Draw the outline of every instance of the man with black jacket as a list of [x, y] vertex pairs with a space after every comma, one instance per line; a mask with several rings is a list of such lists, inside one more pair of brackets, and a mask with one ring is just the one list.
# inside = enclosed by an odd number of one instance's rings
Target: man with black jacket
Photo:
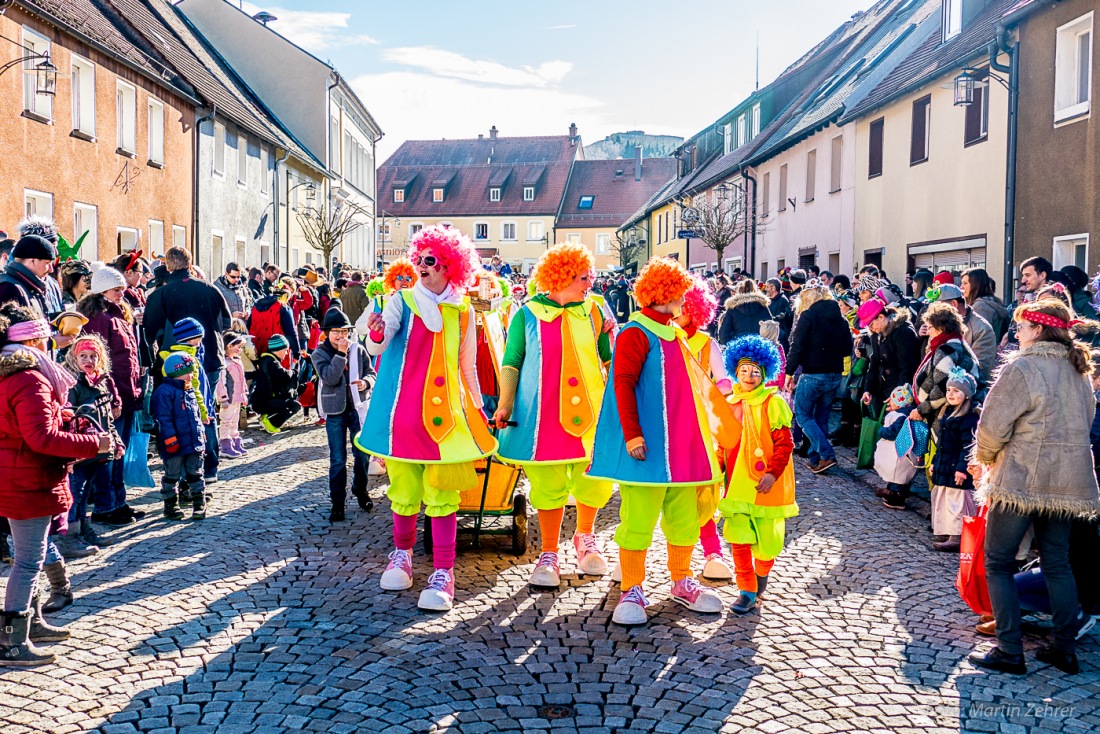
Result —
[[810, 444], [809, 468], [817, 475], [837, 465], [834, 449], [828, 439], [828, 420], [841, 383], [845, 357], [851, 357], [853, 345], [851, 331], [836, 302], [826, 294], [800, 315], [793, 332], [786, 367], [786, 388], [789, 392], [794, 386], [794, 376], [801, 367], [802, 373], [795, 394], [795, 413], [798, 423]]
[[789, 338], [793, 320], [793, 314], [790, 300], [782, 293], [782, 283], [776, 278], [771, 278], [764, 285], [765, 294], [769, 300], [769, 311], [771, 315], [771, 320], [776, 321], [780, 327], [780, 342], [786, 352], [790, 350]]

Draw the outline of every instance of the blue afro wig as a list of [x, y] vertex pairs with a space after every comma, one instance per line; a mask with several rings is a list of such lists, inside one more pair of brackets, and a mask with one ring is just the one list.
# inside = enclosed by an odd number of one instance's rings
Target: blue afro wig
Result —
[[765, 374], [765, 382], [774, 380], [779, 372], [781, 360], [779, 350], [776, 344], [758, 335], [745, 335], [736, 338], [727, 344], [724, 353], [725, 365], [731, 377], [735, 379], [737, 366], [741, 360], [746, 359], [759, 366]]

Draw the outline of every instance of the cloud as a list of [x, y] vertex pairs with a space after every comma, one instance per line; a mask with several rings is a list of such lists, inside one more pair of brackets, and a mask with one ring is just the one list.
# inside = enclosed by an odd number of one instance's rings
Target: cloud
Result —
[[574, 66], [569, 62], [558, 60], [545, 62], [537, 66], [510, 67], [493, 61], [468, 58], [460, 54], [433, 46], [389, 48], [380, 54], [384, 61], [424, 71], [431, 75], [478, 83], [514, 87], [532, 87], [545, 88], [561, 82]]
[[270, 22], [270, 28], [307, 51], [318, 53], [325, 51], [335, 45], [378, 44], [377, 40], [367, 35], [348, 35], [351, 13], [312, 11], [299, 11], [278, 7], [262, 8], [249, 2], [242, 2], [242, 10], [252, 16], [264, 9], [277, 18]]
[[544, 27], [544, 30], [557, 30], [572, 29], [577, 27], [577, 24], [567, 24], [563, 25], [556, 25]]

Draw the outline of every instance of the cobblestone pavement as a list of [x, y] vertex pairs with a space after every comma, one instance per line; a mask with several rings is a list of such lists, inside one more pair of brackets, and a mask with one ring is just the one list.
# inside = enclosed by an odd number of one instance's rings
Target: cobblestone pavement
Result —
[[[53, 645], [62, 661], [51, 668], [0, 671], [0, 730], [7, 734], [29, 731], [176, 732], [532, 731], [781, 732], [1039, 731], [1094, 732], [1100, 729], [1100, 655], [1095, 637], [1082, 645], [1084, 673], [1072, 679], [1031, 660], [1032, 674], [1023, 678], [979, 673], [963, 660], [977, 642], [971, 615], [953, 588], [956, 559], [930, 550], [926, 514], [886, 512], [872, 496], [864, 473], [840, 471], [824, 478], [800, 475], [801, 516], [790, 523], [788, 543], [761, 609], [748, 617], [697, 615], [669, 602], [663, 552], [650, 553], [651, 624], [628, 631], [609, 622], [620, 591], [609, 580], [573, 577], [571, 549], [562, 559], [568, 582], [558, 593], [536, 592], [526, 585], [538, 545], [518, 560], [493, 538], [480, 550], [460, 550], [456, 608], [443, 616], [418, 612], [415, 598], [431, 567], [424, 554], [416, 557], [416, 588], [404, 593], [381, 593], [377, 584], [392, 538], [383, 484], [371, 486], [378, 506], [369, 515], [349, 506], [349, 522], [328, 525], [324, 432], [310, 427], [269, 438], [255, 433], [251, 458], [224, 466], [210, 515], [202, 524], [163, 522], [154, 490], [135, 501], [151, 513], [145, 521], [116, 533], [120, 541], [90, 560], [72, 563], [78, 602], [58, 616], [73, 629], [73, 640]], [[614, 505], [599, 518], [598, 531], [609, 551], [616, 514]]]

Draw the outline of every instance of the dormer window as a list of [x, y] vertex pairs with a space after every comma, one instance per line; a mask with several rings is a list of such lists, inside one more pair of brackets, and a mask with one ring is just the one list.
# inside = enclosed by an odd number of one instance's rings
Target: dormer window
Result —
[[402, 188], [396, 188], [393, 192], [393, 199], [394, 203], [403, 203], [405, 199], [405, 190]]
[[535, 200], [535, 186], [525, 186], [523, 189], [523, 201], [527, 202], [531, 202]]
[[501, 199], [501, 189], [498, 187], [494, 187], [489, 189], [489, 202], [499, 202]]
[[578, 205], [578, 209], [586, 210], [590, 210], [593, 208], [594, 200], [594, 195], [584, 195], [580, 197]]
[[432, 199], [433, 203], [442, 203], [444, 200], [444, 188], [432, 188]]
[[964, 0], [943, 0], [943, 40], [944, 42], [956, 36], [961, 32], [963, 23], [963, 4]]

